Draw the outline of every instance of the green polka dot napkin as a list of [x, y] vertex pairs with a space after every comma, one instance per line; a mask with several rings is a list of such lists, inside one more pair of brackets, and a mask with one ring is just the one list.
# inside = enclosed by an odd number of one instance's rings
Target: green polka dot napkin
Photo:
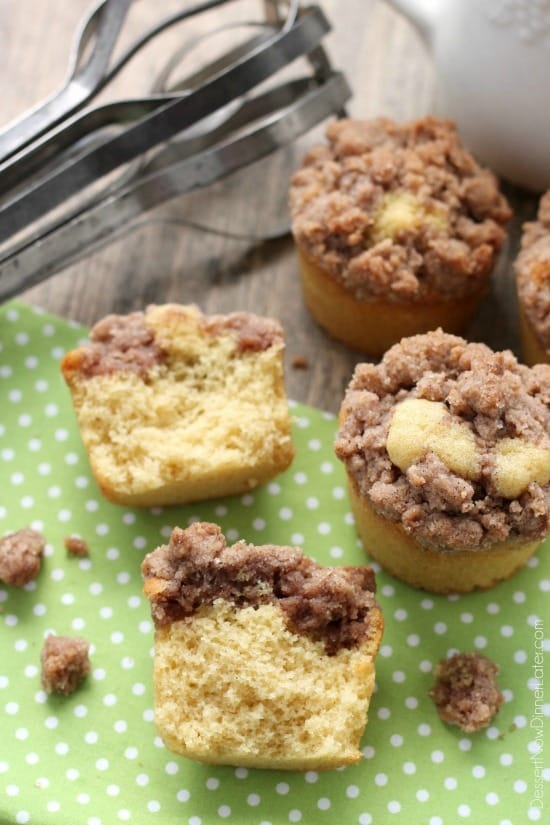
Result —
[[[86, 335], [83, 329], [14, 301], [0, 309], [0, 535], [29, 524], [45, 533], [48, 544], [40, 577], [21, 590], [0, 585], [0, 824], [31, 823], [38, 825], [173, 825], [217, 825], [226, 821], [242, 825], [386, 823], [516, 825], [545, 820], [545, 805], [550, 808], [549, 769], [544, 767], [544, 726], [550, 707], [544, 693], [543, 650], [550, 581], [549, 542], [516, 577], [490, 591], [462, 597], [442, 597], [416, 591], [377, 571], [378, 593], [385, 617], [385, 632], [377, 666], [377, 684], [362, 745], [364, 757], [359, 765], [324, 773], [273, 772], [203, 766], [169, 753], [155, 733], [152, 705], [152, 625], [147, 600], [143, 597], [139, 565], [145, 553], [167, 540], [173, 526], [199, 519], [218, 522], [231, 542], [240, 538], [256, 543], [297, 544], [322, 564], [361, 564], [366, 560], [356, 538], [345, 489], [343, 469], [333, 455], [334, 417], [294, 403], [296, 458], [289, 470], [264, 488], [243, 496], [184, 507], [135, 511], [104, 502], [90, 472], [59, 366], [59, 357]], [[490, 728], [469, 736], [442, 723], [429, 696], [435, 662], [457, 649], [481, 651], [499, 663], [505, 702]], [[92, 672], [80, 689], [69, 697], [47, 696], [40, 686], [40, 649], [46, 632], [83, 636], [91, 642]], [[76, 532], [91, 546], [89, 558], [70, 557], [64, 548], [64, 538]]]

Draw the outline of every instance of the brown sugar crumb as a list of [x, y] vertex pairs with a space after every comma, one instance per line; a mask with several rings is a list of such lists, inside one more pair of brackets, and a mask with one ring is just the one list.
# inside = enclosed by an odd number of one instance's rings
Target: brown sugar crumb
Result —
[[427, 117], [402, 125], [384, 117], [371, 120], [340, 119], [327, 125], [326, 143], [312, 148], [291, 180], [290, 202], [295, 240], [304, 254], [360, 300], [372, 300], [380, 296], [392, 301], [425, 301], [437, 296], [452, 298], [467, 295], [486, 281], [505, 236], [504, 227], [512, 212], [499, 190], [497, 179], [489, 170], [481, 168], [461, 142], [452, 121]]
[[283, 331], [281, 325], [274, 319], [261, 317], [245, 312], [235, 312], [227, 315], [203, 316], [203, 324], [206, 331], [213, 335], [233, 335], [236, 339], [237, 348], [239, 352], [262, 352], [275, 345], [283, 344]]
[[157, 628], [191, 615], [202, 605], [221, 599], [240, 607], [279, 603], [291, 631], [324, 642], [327, 653], [332, 655], [342, 648], [349, 648], [359, 644], [370, 633], [370, 615], [380, 616], [374, 596], [375, 584], [373, 571], [366, 566], [325, 568], [306, 556], [297, 547], [255, 546], [241, 541], [229, 547], [218, 525], [198, 522], [185, 529], [174, 528], [169, 544], [158, 548], [147, 556], [142, 563], [142, 572], [145, 583], [144, 591], [151, 602], [152, 617]]
[[294, 355], [291, 360], [291, 364], [292, 368], [297, 369], [308, 369], [309, 365], [309, 361], [306, 356], [302, 355]]
[[[109, 315], [97, 322], [91, 329], [89, 343], [75, 351], [77, 355], [69, 353], [64, 360], [65, 370], [69, 370], [75, 366], [73, 362], [76, 357], [78, 367], [82, 374], [89, 378], [121, 372], [133, 372], [145, 380], [152, 370], [167, 362], [167, 353], [159, 340], [159, 336], [151, 324], [151, 317], [157, 307], [151, 304], [145, 311], [138, 311], [125, 315]], [[189, 312], [188, 308], [171, 305], [166, 308], [164, 320], [166, 324], [185, 329], [196, 323], [207, 333], [213, 336], [233, 336], [238, 353], [265, 351], [274, 346], [282, 345], [284, 338], [283, 329], [275, 319], [265, 318], [244, 312], [208, 316]]]
[[75, 691], [81, 682], [88, 674], [91, 668], [89, 657], [89, 641], [79, 637], [58, 636], [51, 634], [46, 637], [41, 653], [41, 663], [42, 667], [41, 682], [44, 689], [47, 693], [57, 692], [64, 695], [68, 695]]
[[164, 354], [154, 340], [154, 332], [146, 325], [144, 312], [135, 312], [128, 315], [109, 315], [97, 322], [90, 331], [90, 342], [82, 351], [82, 359], [80, 368], [87, 377], [110, 374], [120, 371], [129, 371], [144, 376], [150, 369], [164, 360]]
[[45, 548], [46, 540], [40, 532], [30, 528], [24, 528], [0, 539], [0, 580], [15, 587], [22, 587], [38, 576], [41, 565], [41, 559]]
[[435, 704], [442, 720], [459, 727], [468, 734], [487, 727], [498, 711], [503, 701], [503, 696], [498, 687], [496, 677], [499, 671], [498, 666], [488, 658], [478, 653], [457, 653], [438, 664], [435, 672], [436, 683], [429, 693]]
[[83, 539], [76, 536], [67, 536], [64, 541], [64, 545], [69, 554], [74, 556], [83, 557], [89, 555], [89, 544]]

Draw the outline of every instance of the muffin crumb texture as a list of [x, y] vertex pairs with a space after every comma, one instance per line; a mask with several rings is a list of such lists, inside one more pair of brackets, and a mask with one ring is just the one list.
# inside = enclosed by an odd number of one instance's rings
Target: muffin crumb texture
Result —
[[503, 696], [499, 689], [496, 678], [500, 669], [490, 659], [478, 653], [457, 653], [438, 664], [435, 673], [436, 683], [429, 693], [435, 704], [442, 720], [450, 724], [457, 726], [467, 733], [473, 733], [488, 726], [497, 713], [503, 701]]
[[15, 587], [22, 587], [37, 577], [40, 571], [42, 558], [46, 543], [44, 536], [38, 531], [31, 528], [24, 528], [0, 538], [0, 580]]
[[57, 693], [68, 695], [74, 692], [89, 673], [91, 668], [89, 657], [89, 642], [82, 638], [78, 637], [58, 636], [50, 633], [46, 638], [41, 653], [41, 663], [42, 667], [41, 678], [42, 686], [47, 693]]
[[290, 203], [295, 241], [304, 255], [339, 282], [359, 300], [426, 301], [435, 297], [452, 299], [473, 293], [487, 280], [504, 239], [504, 227], [512, 213], [499, 189], [497, 179], [489, 170], [481, 168], [462, 144], [452, 121], [427, 117], [407, 124], [398, 124], [384, 117], [368, 121], [342, 119], [330, 123], [326, 130], [327, 144], [312, 148], [291, 180]]
[[540, 365], [530, 368], [519, 363], [510, 351], [494, 352], [482, 344], [471, 343], [439, 331], [404, 339], [389, 350], [378, 365], [360, 364], [356, 369], [341, 408], [339, 430], [335, 444], [336, 455], [343, 461], [359, 495], [365, 498], [379, 515], [398, 523], [425, 548], [449, 550], [487, 548], [502, 542], [538, 542], [550, 533], [550, 366]]

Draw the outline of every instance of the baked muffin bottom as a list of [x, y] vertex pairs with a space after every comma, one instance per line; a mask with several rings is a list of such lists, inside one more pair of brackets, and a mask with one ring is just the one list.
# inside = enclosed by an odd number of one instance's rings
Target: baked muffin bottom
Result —
[[390, 574], [412, 586], [440, 594], [465, 593], [478, 589], [488, 589], [509, 578], [526, 563], [540, 545], [542, 541], [526, 542], [505, 541], [486, 549], [447, 551], [436, 551], [422, 547], [401, 525], [379, 515], [360, 494], [355, 483], [349, 478], [349, 495], [357, 531], [366, 553], [381, 565]]
[[544, 348], [535, 332], [531, 323], [521, 305], [519, 308], [519, 323], [522, 359], [529, 366], [533, 366], [540, 363], [550, 363], [550, 352]]
[[159, 734], [169, 749], [184, 756], [209, 764], [227, 764], [259, 768], [300, 770], [333, 768], [356, 762], [362, 757], [359, 746], [375, 681], [374, 661], [382, 633], [382, 621], [374, 622], [368, 637], [357, 647], [341, 650], [333, 656], [326, 655], [323, 644], [287, 630], [281, 610], [271, 604], [238, 608], [219, 598], [214, 604], [203, 607], [193, 616], [156, 629], [154, 667], [155, 721]]
[[439, 327], [450, 333], [461, 333], [475, 313], [488, 288], [486, 281], [465, 297], [444, 300], [436, 299], [415, 303], [398, 303], [379, 300], [367, 301], [358, 300], [324, 270], [298, 249], [299, 270], [305, 304], [316, 321], [334, 338], [351, 348], [373, 356], [380, 356], [390, 347], [404, 337], [433, 330]]

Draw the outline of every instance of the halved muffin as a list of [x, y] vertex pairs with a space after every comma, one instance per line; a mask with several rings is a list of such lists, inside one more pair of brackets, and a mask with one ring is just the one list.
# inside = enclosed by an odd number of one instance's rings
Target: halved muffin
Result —
[[90, 342], [67, 354], [62, 361], [62, 372], [69, 387], [91, 468], [103, 494], [113, 502], [135, 506], [167, 505], [241, 493], [262, 484], [287, 468], [294, 457], [283, 371], [284, 334], [278, 321], [246, 313], [205, 316], [197, 307], [168, 304], [123, 316], [111, 314], [93, 327]]
[[154, 683], [155, 687], [155, 721], [161, 738], [172, 751], [206, 763], [295, 770], [335, 768], [361, 759], [359, 746], [375, 681], [375, 661], [382, 633], [382, 617], [374, 595], [374, 574], [369, 567], [324, 568], [304, 555], [297, 547], [255, 546], [241, 541], [229, 547], [218, 525], [197, 522], [186, 529], [175, 528], [168, 544], [147, 555], [142, 565], [145, 593], [150, 600], [155, 627]]

